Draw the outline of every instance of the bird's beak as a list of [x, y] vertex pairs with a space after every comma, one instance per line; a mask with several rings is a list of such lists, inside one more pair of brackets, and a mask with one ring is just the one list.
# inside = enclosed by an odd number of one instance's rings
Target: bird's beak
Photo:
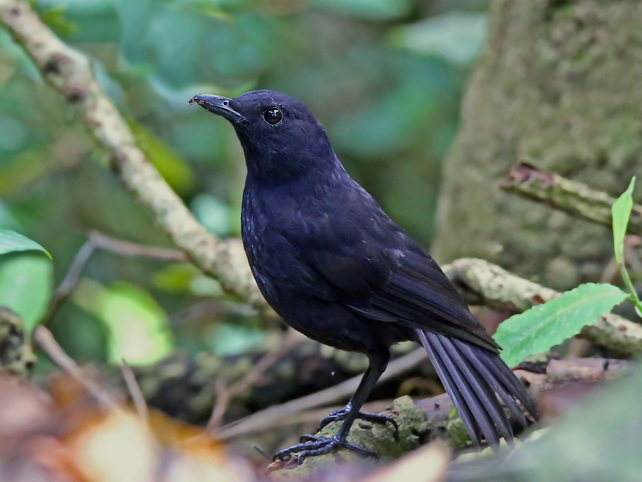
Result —
[[245, 117], [230, 106], [231, 99], [222, 96], [203, 94], [199, 94], [192, 97], [189, 101], [190, 104], [195, 103], [207, 110], [213, 113], [221, 116], [233, 123], [241, 121]]

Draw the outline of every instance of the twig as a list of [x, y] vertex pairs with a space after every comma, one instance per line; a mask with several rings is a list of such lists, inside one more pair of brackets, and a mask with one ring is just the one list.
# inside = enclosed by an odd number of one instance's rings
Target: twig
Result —
[[163, 261], [178, 262], [184, 262], [188, 261], [188, 257], [184, 252], [176, 250], [160, 248], [131, 242], [114, 238], [106, 235], [97, 231], [90, 231], [89, 238], [94, 245], [106, 251], [124, 256], [150, 258]]
[[169, 325], [171, 329], [194, 321], [206, 317], [210, 318], [214, 316], [230, 315], [249, 316], [255, 313], [254, 309], [246, 304], [224, 299], [213, 298], [193, 304], [170, 315], [169, 320]]
[[[317, 392], [285, 403], [280, 405], [267, 408], [226, 426], [216, 433], [217, 438], [224, 440], [273, 427], [276, 420], [283, 420], [292, 414], [331, 403], [349, 396], [355, 391], [361, 379], [361, 375], [349, 379], [339, 384]], [[380, 383], [408, 370], [426, 358], [424, 349], [418, 349], [391, 362], [379, 381]]]
[[74, 258], [70, 267], [65, 277], [53, 294], [46, 313], [41, 324], [45, 326], [49, 324], [60, 307], [68, 298], [76, 287], [81, 274], [84, 268], [96, 249], [96, 245], [89, 239], [82, 246]]
[[216, 401], [210, 418], [207, 424], [206, 431], [213, 433], [219, 428], [223, 416], [231, 399], [242, 393], [260, 380], [260, 379], [266, 372], [270, 368], [281, 358], [291, 351], [298, 337], [288, 337], [284, 342], [282, 347], [277, 350], [271, 351], [262, 356], [251, 370], [243, 377], [227, 388], [223, 377], [216, 380]]
[[[507, 178], [499, 186], [504, 189], [530, 199], [542, 202], [552, 207], [569, 213], [581, 218], [610, 227], [612, 222], [611, 208], [616, 199], [607, 194], [589, 187], [579, 182], [570, 180], [554, 173], [543, 172], [527, 162], [521, 162], [512, 168]], [[628, 233], [642, 235], [642, 206], [634, 205], [628, 228]]]
[[272, 314], [257, 288], [249, 269], [240, 241], [233, 239], [223, 242], [198, 223], [191, 213], [146, 158], [141, 149], [136, 146], [133, 133], [117, 109], [100, 88], [92, 72], [90, 62], [86, 56], [67, 46], [44, 24], [26, 1], [18, 0], [0, 0], [0, 19], [13, 37], [25, 50], [49, 85], [62, 94], [70, 105], [76, 108], [83, 122], [98, 145], [108, 153], [112, 169], [120, 179], [150, 211], [155, 221], [165, 232], [176, 246], [186, 254], [199, 268], [219, 281], [224, 289], [255, 306], [265, 314]]
[[215, 381], [215, 387], [216, 399], [213, 407], [212, 412], [205, 429], [206, 432], [212, 434], [218, 429], [223, 416], [229, 404], [229, 402], [232, 397], [230, 390], [227, 386], [225, 376], [220, 376]]
[[113, 238], [97, 231], [91, 231], [88, 236], [88, 240], [84, 243], [74, 258], [65, 277], [53, 294], [46, 313], [41, 324], [47, 327], [61, 306], [69, 297], [76, 287], [81, 274], [89, 260], [98, 248], [121, 255], [151, 258], [165, 261], [188, 262], [187, 255], [180, 251], [160, 248], [134, 243]]
[[108, 391], [92, 380], [85, 376], [80, 368], [73, 359], [68, 356], [54, 338], [51, 332], [43, 326], [38, 326], [34, 333], [34, 338], [40, 347], [56, 365], [71, 376], [85, 387], [99, 402], [108, 407], [113, 408], [117, 408], [117, 400]]
[[148, 420], [148, 407], [134, 373], [124, 358], [122, 358], [121, 369], [123, 377], [132, 400], [139, 416], [143, 420]]

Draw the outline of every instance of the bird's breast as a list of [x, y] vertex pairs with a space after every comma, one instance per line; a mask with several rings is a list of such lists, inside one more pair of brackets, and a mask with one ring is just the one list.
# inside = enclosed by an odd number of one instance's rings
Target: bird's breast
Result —
[[296, 214], [296, 206], [285, 198], [275, 199], [269, 194], [257, 189], [245, 189], [243, 200], [241, 217], [243, 245], [247, 255], [249, 263], [258, 286], [269, 303], [274, 306], [283, 296], [283, 292], [287, 287], [292, 267], [297, 265], [296, 253], [286, 238], [285, 233], [290, 227]]

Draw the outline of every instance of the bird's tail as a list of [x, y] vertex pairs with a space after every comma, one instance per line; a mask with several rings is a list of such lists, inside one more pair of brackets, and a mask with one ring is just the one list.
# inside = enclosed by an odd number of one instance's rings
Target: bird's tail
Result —
[[523, 408], [536, 420], [538, 411], [525, 388], [507, 365], [503, 362], [498, 354], [465, 341], [423, 331], [417, 330], [419, 340], [426, 350], [446, 390], [449, 394], [471, 438], [476, 445], [481, 445], [482, 435], [493, 448], [498, 446], [500, 436], [510, 442], [513, 438], [513, 432], [507, 416], [500, 400], [525, 429], [529, 424], [523, 412]]

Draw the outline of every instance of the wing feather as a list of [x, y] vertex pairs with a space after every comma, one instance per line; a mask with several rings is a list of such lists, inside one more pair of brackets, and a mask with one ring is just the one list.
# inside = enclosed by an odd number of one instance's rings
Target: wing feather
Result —
[[[498, 346], [469, 311], [463, 299], [433, 259], [405, 234], [376, 204], [363, 190], [355, 194], [368, 196], [356, 202], [346, 202], [341, 219], [318, 218], [306, 232], [305, 239], [290, 239], [291, 243], [298, 247], [301, 256], [307, 265], [314, 269], [327, 283], [323, 286], [310, 284], [307, 289], [322, 298], [343, 304], [354, 312], [373, 321], [398, 323], [413, 329], [418, 329], [463, 339], [497, 352]], [[372, 209], [362, 208], [365, 200], [371, 204]], [[358, 211], [351, 210], [351, 206], [359, 206]]]

